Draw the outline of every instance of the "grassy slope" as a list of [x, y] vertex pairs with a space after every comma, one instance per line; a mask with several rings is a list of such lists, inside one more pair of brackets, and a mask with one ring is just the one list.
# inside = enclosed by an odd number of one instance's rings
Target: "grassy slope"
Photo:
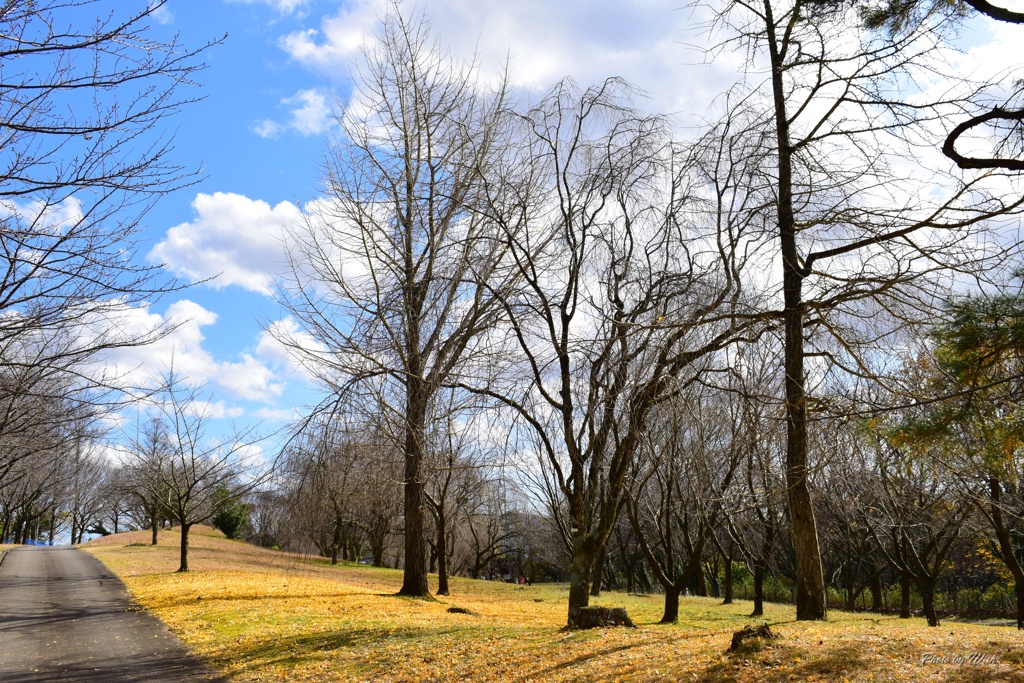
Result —
[[[191, 534], [190, 574], [176, 574], [178, 532], [162, 532], [159, 546], [148, 546], [148, 531], [98, 539], [84, 546], [123, 578], [138, 601], [161, 617], [190, 647], [237, 681], [351, 680], [408, 681], [510, 680], [521, 681], [793, 681], [1006, 681], [1024, 683], [1024, 635], [1011, 628], [947, 623], [933, 630], [922, 621], [835, 612], [828, 623], [795, 623], [790, 606], [769, 605], [767, 618], [781, 638], [773, 646], [732, 656], [726, 653], [732, 632], [751, 622], [749, 601], [723, 607], [714, 599], [684, 598], [678, 625], [658, 625], [662, 600], [605, 593], [596, 603], [626, 607], [639, 628], [563, 632], [567, 592], [559, 586], [516, 586], [454, 578], [451, 597], [432, 602], [394, 597], [402, 581], [399, 571], [348, 565], [331, 566], [323, 561], [260, 549], [219, 537], [219, 533], [197, 527]], [[923, 663], [924, 655], [966, 658], [977, 653], [995, 660], [981, 663]], [[468, 607], [474, 615], [447, 613], [449, 606]]]

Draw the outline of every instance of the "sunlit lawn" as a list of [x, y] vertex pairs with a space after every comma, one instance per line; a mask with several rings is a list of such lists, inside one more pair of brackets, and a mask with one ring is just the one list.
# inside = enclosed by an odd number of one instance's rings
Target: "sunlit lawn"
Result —
[[[660, 625], [661, 598], [604, 593], [596, 604], [625, 606], [639, 628], [564, 632], [567, 591], [556, 584], [524, 587], [464, 579], [452, 580], [452, 595], [435, 602], [394, 597], [401, 583], [401, 572], [353, 565], [331, 566], [325, 561], [254, 548], [200, 528], [191, 533], [190, 574], [176, 574], [178, 532], [162, 532], [159, 546], [148, 546], [148, 532], [121, 534], [84, 545], [123, 578], [138, 601], [162, 618], [194, 650], [236, 681], [342, 680], [399, 681], [511, 680], [516, 681], [805, 681], [1024, 681], [1024, 635], [1012, 628], [944, 622], [938, 629], [927, 628], [923, 620], [833, 612], [828, 623], [795, 623], [791, 606], [769, 605], [767, 619], [780, 637], [774, 645], [736, 655], [727, 654], [732, 632], [752, 622], [750, 601], [724, 607], [715, 599], [683, 598], [678, 625]], [[447, 612], [453, 606], [468, 608], [470, 615]], [[981, 655], [985, 661], [971, 663], [970, 655]]]

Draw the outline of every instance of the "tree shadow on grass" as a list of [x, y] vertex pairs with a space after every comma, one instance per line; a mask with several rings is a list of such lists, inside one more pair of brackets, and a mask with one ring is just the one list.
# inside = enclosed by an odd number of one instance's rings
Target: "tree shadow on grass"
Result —
[[425, 595], [412, 595], [399, 592], [395, 593], [376, 593], [376, 596], [390, 598], [397, 598], [412, 602], [425, 603], [440, 603], [441, 601], [431, 594]]
[[[548, 676], [557, 672], [591, 660], [625, 651], [631, 649], [644, 645], [644, 643], [634, 643], [615, 646], [597, 650], [593, 650], [569, 660], [554, 665], [540, 670], [524, 673], [523, 679], [528, 680], [545, 680]], [[610, 676], [615, 672], [608, 671]]]
[[741, 652], [709, 667], [697, 681], [701, 683], [717, 683], [726, 679], [734, 679], [742, 669], [749, 672], [752, 668], [757, 671], [756, 679], [761, 683], [779, 683], [792, 680], [806, 680], [812, 676], [829, 680], [839, 680], [854, 675], [857, 670], [864, 669], [866, 665], [857, 647], [846, 646], [818, 652], [795, 649], [772, 644], [757, 652]]
[[319, 600], [369, 596], [378, 597], [382, 594], [370, 592], [355, 592], [349, 591], [333, 593], [324, 591], [319, 591], [307, 593], [296, 593], [273, 595], [255, 592], [222, 596], [214, 594], [205, 596], [191, 588], [189, 593], [180, 597], [160, 599], [157, 603], [158, 609], [172, 608], [195, 604], [212, 605], [219, 603], [244, 602], [286, 602], [294, 600], [313, 599]]
[[275, 666], [289, 668], [322, 659], [325, 652], [350, 649], [360, 649], [398, 641], [418, 640], [445, 635], [448, 631], [436, 629], [401, 627], [388, 629], [355, 628], [284, 637], [267, 638], [253, 643], [240, 643], [222, 654], [210, 657], [208, 661], [216, 667], [222, 669], [244, 669], [253, 664], [260, 667]]

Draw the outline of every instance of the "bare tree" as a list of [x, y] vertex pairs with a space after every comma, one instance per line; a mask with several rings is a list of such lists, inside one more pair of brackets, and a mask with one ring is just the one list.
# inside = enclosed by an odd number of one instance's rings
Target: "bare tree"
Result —
[[173, 453], [167, 423], [159, 416], [151, 415], [144, 423], [140, 414], [136, 426], [136, 432], [125, 439], [121, 468], [122, 472], [121, 485], [130, 502], [133, 516], [138, 526], [151, 529], [151, 545], [157, 545], [161, 521], [169, 516], [166, 506], [167, 496], [165, 481], [165, 473]]
[[370, 392], [404, 457], [405, 574], [401, 594], [427, 596], [424, 487], [425, 429], [434, 394], [458, 373], [461, 361], [473, 352], [476, 341], [493, 323], [492, 295], [481, 283], [494, 280], [502, 246], [488, 237], [488, 224], [477, 209], [480, 182], [495, 147], [504, 86], [492, 94], [482, 92], [474, 65], [460, 63], [432, 42], [426, 19], [407, 20], [394, 5], [365, 51], [353, 103], [337, 118], [341, 131], [328, 152], [324, 212], [290, 234], [293, 283], [279, 297], [319, 348], [286, 337], [329, 389]]
[[[263, 438], [255, 434], [255, 426], [215, 439], [209, 434], [210, 402], [200, 398], [197, 390], [184, 387], [171, 371], [166, 377], [156, 407], [167, 449], [157, 473], [156, 485], [164, 497], [162, 503], [168, 515], [180, 524], [180, 572], [188, 572], [188, 536], [192, 526], [209, 520], [217, 513], [219, 504], [238, 500], [258, 487], [266, 475], [264, 465], [254, 458], [252, 451]], [[149, 454], [145, 451], [134, 454], [137, 459], [147, 458]]]
[[[173, 160], [173, 134], [162, 127], [174, 113], [195, 99], [186, 92], [203, 66], [200, 55], [209, 45], [190, 50], [177, 41], [153, 38], [150, 25], [166, 0], [122, 2], [99, 0], [42, 0], [30, 2], [5, 2], [0, 9], [0, 280], [0, 367], [5, 374], [31, 380], [16, 383], [18, 397], [36, 396], [48, 401], [51, 388], [59, 384], [61, 400], [92, 405], [111, 400], [107, 391], [122, 383], [103, 368], [102, 353], [107, 349], [151, 343], [171, 330], [168, 324], [142, 329], [122, 324], [134, 307], [148, 304], [175, 285], [158, 266], [142, 264], [138, 256], [138, 233], [144, 216], [162, 194], [193, 182], [196, 177]], [[24, 412], [14, 424], [9, 413], [0, 413], [0, 436], [25, 432]], [[0, 480], [24, 451], [5, 451], [0, 456]], [[0, 403], [5, 401], [7, 385], [0, 392]]]
[[[101, 436], [96, 427], [99, 412], [80, 402], [77, 397], [63, 395], [69, 377], [50, 374], [45, 368], [0, 366], [0, 490], [0, 499], [15, 523], [34, 525], [46, 516], [51, 538], [58, 527], [70, 520], [71, 542], [80, 542], [87, 530], [98, 525], [102, 500], [102, 486], [109, 469], [95, 451]], [[23, 529], [19, 536], [26, 538]]]
[[66, 461], [59, 471], [55, 473], [54, 480], [62, 485], [62, 510], [70, 519], [70, 539], [72, 543], [81, 543], [86, 533], [106, 533], [102, 520], [105, 505], [103, 485], [111, 478], [113, 469], [111, 464], [101, 461], [95, 453], [89, 451], [96, 444], [87, 433], [80, 433], [69, 439]]
[[820, 493], [816, 501], [816, 508], [822, 523], [823, 561], [831, 583], [844, 592], [846, 611], [854, 611], [857, 599], [865, 589], [871, 588], [874, 607], [880, 607], [880, 578], [886, 567], [884, 560], [880, 560], [866, 515], [869, 508], [877, 501], [877, 479], [874, 454], [865, 442], [864, 433], [865, 427], [851, 420], [835, 420], [818, 431], [819, 448], [828, 450], [834, 454], [820, 469]]
[[[435, 405], [445, 405], [445, 410], [433, 418], [428, 434], [427, 484], [425, 497], [433, 518], [435, 530], [434, 540], [431, 544], [431, 557], [436, 558], [438, 573], [438, 595], [449, 595], [449, 574], [458, 536], [458, 524], [463, 512], [473, 508], [477, 498], [489, 482], [485, 472], [487, 465], [480, 445], [474, 442], [474, 432], [469, 423], [477, 413], [471, 406], [459, 405], [454, 392], [447, 392], [447, 400], [437, 401]], [[480, 553], [472, 571], [478, 571]]]
[[460, 571], [475, 579], [484, 578], [488, 568], [492, 569], [514, 551], [515, 543], [520, 532], [520, 515], [514, 504], [505, 482], [495, 478], [480, 476], [481, 472], [476, 470], [474, 494], [460, 512], [462, 533], [465, 537], [466, 551], [459, 566]]
[[695, 178], [717, 163], [720, 147], [683, 149], [669, 143], [663, 120], [640, 113], [632, 106], [633, 89], [616, 78], [586, 89], [564, 80], [520, 118], [522, 147], [503, 170], [501, 184], [491, 187], [491, 211], [502, 228], [519, 287], [502, 297], [508, 340], [502, 372], [485, 392], [505, 405], [519, 419], [521, 438], [541, 456], [542, 490], [571, 553], [569, 623], [589, 601], [590, 585], [619, 512], [623, 484], [646, 431], [650, 412], [705, 369], [705, 361], [729, 345], [757, 334], [740, 275], [758, 249], [749, 247], [743, 226], [719, 219], [718, 198], [710, 191], [697, 198]]
[[294, 479], [290, 494], [306, 532], [323, 556], [330, 557], [332, 564], [337, 564], [339, 557], [356, 560], [353, 536], [356, 530], [354, 503], [359, 484], [358, 468], [365, 467], [366, 454], [349, 428], [335, 414], [308, 422], [299, 438], [293, 440], [285, 454], [284, 467]]
[[[942, 153], [962, 169], [1001, 169], [1013, 171], [1024, 171], [1024, 82], [1018, 79], [1008, 88], [1002, 86], [994, 88], [992, 93], [980, 93], [971, 109], [983, 112], [969, 114], [947, 133], [941, 147]], [[1024, 13], [984, 0], [887, 0], [880, 3], [864, 3], [861, 9], [866, 25], [873, 29], [884, 29], [895, 39], [915, 25], [927, 22], [934, 14], [949, 17], [955, 21], [969, 14], [968, 7], [996, 21], [1024, 26]], [[973, 135], [973, 150], [965, 154], [956, 148], [960, 138]], [[987, 153], [978, 150], [978, 141], [983, 139], [990, 148]]]
[[959, 536], [969, 510], [966, 503], [945, 478], [935, 476], [933, 464], [886, 445], [882, 445], [877, 462], [879, 494], [868, 515], [871, 532], [881, 553], [897, 572], [913, 581], [921, 595], [924, 613], [929, 626], [939, 626], [939, 621], [934, 602], [936, 587], [939, 577], [946, 568], [948, 553]]
[[[166, 118], [193, 100], [179, 93], [203, 67], [197, 57], [207, 46], [194, 50], [150, 37], [148, 25], [165, 1], [140, 3], [141, 9], [106, 8], [97, 0], [48, 0], [28, 3], [8, 3], [0, 12], [4, 82], [0, 98], [0, 194], [3, 258], [6, 264], [0, 282], [0, 355], [5, 363], [17, 363], [22, 355], [13, 347], [29, 333], [50, 343], [47, 351], [30, 362], [59, 366], [89, 358], [103, 348], [148, 341], [161, 331], [149, 330], [140, 338], [127, 338], [123, 330], [111, 329], [125, 308], [149, 300], [169, 285], [159, 278], [159, 267], [138, 265], [134, 258], [140, 219], [160, 195], [193, 179], [171, 160], [172, 137], [159, 128]], [[93, 8], [101, 17], [95, 22], [82, 21]], [[81, 335], [64, 334], [67, 329], [82, 330]]]
[[781, 405], [771, 389], [781, 371], [779, 355], [781, 343], [777, 335], [766, 335], [757, 344], [748, 345], [733, 356], [734, 375], [730, 389], [741, 397], [741, 409], [737, 416], [742, 462], [729, 502], [722, 510], [730, 537], [752, 574], [754, 607], [751, 616], [763, 616], [765, 595], [764, 582], [785, 531], [785, 511], [784, 454], [785, 436]]
[[951, 167], [903, 168], [912, 160], [933, 151], [933, 129], [949, 115], [963, 110], [978, 85], [951, 81], [949, 90], [963, 93], [922, 105], [915, 97], [920, 93], [919, 79], [935, 65], [941, 22], [923, 21], [890, 41], [850, 35], [857, 21], [846, 4], [767, 0], [757, 3], [726, 3], [717, 19], [727, 38], [718, 48], [742, 46], [750, 57], [746, 81], [729, 96], [727, 126], [749, 131], [749, 155], [760, 159], [765, 170], [758, 190], [776, 215], [766, 234], [774, 240], [781, 279], [775, 285], [785, 332], [784, 381], [787, 421], [787, 492], [796, 559], [797, 619], [825, 619], [826, 605], [818, 536], [809, 481], [809, 372], [816, 381], [831, 372], [861, 376], [879, 374], [875, 357], [857, 350], [876, 347], [896, 328], [935, 313], [943, 283], [960, 271], [979, 275], [1013, 252], [1006, 239], [987, 239], [979, 233], [992, 228], [987, 221], [1021, 208], [1021, 195], [1008, 187], [1012, 177], [963, 178]]
[[680, 595], [693, 578], [702, 584], [703, 562], [707, 548], [715, 542], [710, 537], [722, 526], [729, 490], [748, 450], [741, 416], [732, 411], [742, 407], [742, 397], [725, 395], [713, 396], [710, 389], [698, 389], [675, 398], [671, 404], [664, 405], [646, 440], [643, 456], [638, 459], [625, 499], [625, 508], [652, 573], [665, 590], [665, 605], [662, 623], [677, 622]]

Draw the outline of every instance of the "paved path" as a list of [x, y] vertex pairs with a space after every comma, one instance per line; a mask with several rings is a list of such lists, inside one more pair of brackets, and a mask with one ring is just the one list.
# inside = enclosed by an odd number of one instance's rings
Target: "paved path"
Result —
[[134, 607], [123, 583], [90, 554], [70, 548], [20, 547], [7, 552], [0, 565], [0, 683], [33, 683], [46, 681], [103, 683], [136, 682], [156, 683], [218, 680], [206, 666], [188, 653], [183, 644], [155, 617]]

